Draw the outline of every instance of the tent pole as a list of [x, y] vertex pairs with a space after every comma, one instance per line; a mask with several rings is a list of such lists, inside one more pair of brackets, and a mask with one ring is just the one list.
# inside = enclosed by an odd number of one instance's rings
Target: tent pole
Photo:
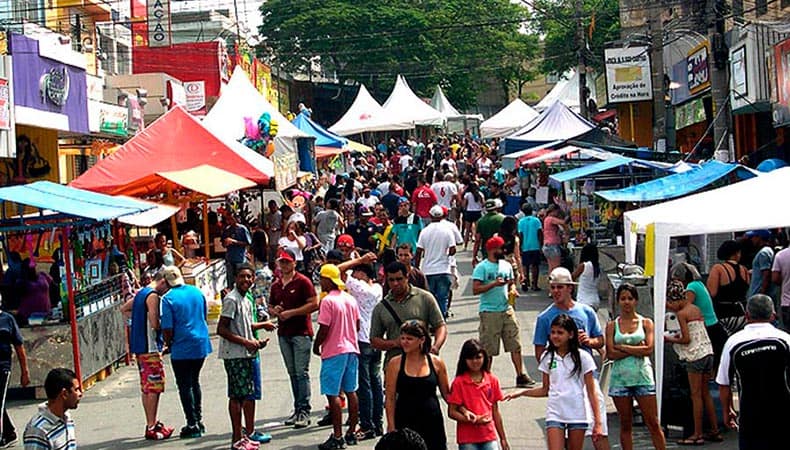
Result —
[[209, 234], [208, 211], [208, 206], [207, 197], [204, 197], [202, 203], [203, 226], [204, 238], [204, 242], [205, 260], [210, 262], [210, 238]]
[[62, 246], [66, 277], [66, 283], [68, 299], [73, 356], [74, 371], [80, 384], [81, 389], [83, 385], [79, 344], [79, 335], [77, 325], [76, 307], [75, 302], [74, 293], [73, 270], [71, 260], [69, 240], [70, 232], [70, 227], [66, 226], [63, 230], [62, 235]]
[[[174, 214], [170, 218], [170, 222], [172, 231], [173, 243], [174, 248], [180, 253], [183, 253], [178, 237], [178, 233], [176, 219]], [[176, 204], [173, 192], [172, 186], [168, 182], [167, 191], [167, 197], [168, 203]]]

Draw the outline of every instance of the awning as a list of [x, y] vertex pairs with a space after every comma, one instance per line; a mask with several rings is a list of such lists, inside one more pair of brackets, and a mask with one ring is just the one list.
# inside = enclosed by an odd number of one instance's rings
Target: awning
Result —
[[117, 196], [121, 198], [126, 198], [149, 204], [153, 207], [148, 210], [136, 214], [132, 214], [120, 217], [117, 220], [122, 223], [134, 226], [143, 227], [152, 227], [168, 219], [179, 211], [180, 207], [176, 206], [162, 204], [136, 199], [125, 196]]
[[7, 201], [38, 208], [44, 210], [50, 210], [70, 216], [90, 219], [98, 221], [106, 221], [148, 210], [155, 207], [149, 203], [126, 197], [120, 197], [97, 193], [62, 185], [48, 181], [38, 181], [33, 183], [0, 188], [0, 200]]
[[349, 139], [347, 143], [347, 147], [351, 150], [357, 152], [364, 153], [374, 151], [371, 147], [350, 139]]
[[556, 140], [554, 141], [538, 145], [513, 153], [502, 156], [502, 167], [508, 170], [514, 170], [516, 167], [516, 163], [518, 160], [542, 150], [549, 149], [554, 146], [562, 143], [565, 140]]
[[664, 200], [683, 196], [699, 190], [731, 174], [741, 180], [754, 177], [754, 173], [741, 165], [724, 163], [716, 161], [710, 161], [689, 171], [675, 174], [622, 189], [595, 192], [597, 195], [609, 201], [640, 202]]
[[255, 182], [221, 169], [208, 165], [203, 164], [189, 169], [163, 172], [156, 172], [157, 175], [171, 182], [195, 192], [206, 195], [211, 198], [215, 197], [219, 197], [235, 191], [255, 186]]
[[614, 168], [629, 164], [634, 160], [631, 158], [621, 156], [617, 156], [613, 158], [584, 166], [553, 174], [550, 176], [550, 180], [560, 183], [586, 177]]
[[348, 149], [343, 148], [339, 148], [319, 146], [315, 146], [315, 159], [317, 160], [332, 157], [348, 152]]
[[[517, 160], [517, 166], [521, 167], [536, 164], [543, 162], [557, 160], [562, 157], [581, 150], [579, 147], [572, 146], [568, 145], [560, 149], [554, 150], [543, 150], [534, 153], [527, 158]], [[541, 153], [543, 154], [536, 154]]]

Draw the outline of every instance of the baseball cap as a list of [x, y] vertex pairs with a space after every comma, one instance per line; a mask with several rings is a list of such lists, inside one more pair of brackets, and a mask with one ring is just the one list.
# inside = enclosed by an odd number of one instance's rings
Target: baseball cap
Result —
[[347, 234], [343, 234], [338, 237], [337, 242], [337, 246], [340, 247], [349, 247], [353, 248], [354, 246], [354, 242], [353, 237]]
[[502, 208], [502, 202], [498, 199], [487, 199], [485, 203], [485, 209], [488, 211], [492, 211], [497, 209]]
[[439, 205], [435, 205], [430, 208], [429, 212], [430, 216], [436, 218], [440, 218], [444, 216], [444, 209]]
[[764, 230], [753, 230], [749, 231], [744, 235], [748, 238], [755, 237], [755, 236], [760, 237], [765, 240], [766, 240], [770, 239], [771, 235], [770, 231], [768, 230], [762, 229]]
[[373, 216], [373, 212], [367, 207], [364, 207], [364, 206], [360, 208], [359, 211], [360, 216]]
[[160, 272], [169, 286], [172, 287], [179, 286], [185, 284], [183, 277], [178, 267], [174, 266], [165, 266]]
[[487, 240], [485, 246], [486, 250], [490, 250], [498, 248], [501, 248], [505, 243], [503, 238], [499, 236], [493, 236]]
[[339, 268], [333, 264], [325, 264], [321, 267], [320, 274], [321, 278], [326, 278], [330, 280], [341, 290], [345, 289], [345, 283], [342, 281]]
[[408, 203], [410, 202], [408, 198], [406, 197], [400, 197], [398, 200], [398, 205]]
[[293, 262], [295, 262], [295, 255], [293, 251], [289, 249], [282, 249], [278, 252], [276, 260], [287, 260]]
[[573, 281], [572, 276], [570, 272], [567, 268], [561, 267], [557, 267], [550, 272], [549, 279], [549, 283], [552, 284], [576, 285], [579, 284]]
[[344, 260], [344, 258], [343, 253], [336, 249], [333, 249], [328, 252], [327, 251], [326, 260], [329, 261], [336, 261], [340, 262]]

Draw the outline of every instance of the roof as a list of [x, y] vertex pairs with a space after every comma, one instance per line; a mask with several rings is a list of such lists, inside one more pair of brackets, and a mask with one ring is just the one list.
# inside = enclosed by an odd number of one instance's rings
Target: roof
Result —
[[315, 146], [343, 148], [349, 140], [345, 138], [327, 130], [312, 120], [305, 113], [300, 113], [294, 119], [292, 123], [300, 130], [306, 134], [315, 137]]
[[755, 177], [754, 173], [740, 165], [724, 163], [717, 161], [709, 161], [683, 173], [678, 173], [622, 189], [601, 191], [595, 193], [609, 201], [639, 202], [665, 200], [683, 196], [702, 189], [733, 173], [739, 179], [745, 179]]
[[274, 175], [274, 166], [270, 160], [235, 140], [222, 140], [210, 131], [180, 106], [170, 110], [128, 141], [111, 155], [101, 160], [69, 185], [73, 187], [111, 194], [121, 194], [133, 196], [147, 196], [167, 192], [167, 181], [157, 173], [189, 169], [205, 164], [219, 168], [260, 184], [267, 184]]
[[363, 84], [361, 83], [357, 96], [351, 106], [341, 118], [333, 125], [328, 130], [342, 136], [347, 136], [365, 132], [382, 131], [409, 130], [414, 128], [414, 124], [405, 120], [400, 121], [391, 117], [388, 117], [383, 108], [371, 95]]
[[446, 97], [440, 85], [437, 85], [431, 101], [431, 106], [442, 114], [446, 119], [455, 118], [460, 118], [464, 116], [452, 105]]
[[558, 140], [567, 140], [575, 138], [592, 130], [595, 126], [559, 101], [553, 104], [525, 126], [505, 139], [505, 150], [506, 154], [528, 147], [547, 142]]
[[390, 95], [383, 105], [385, 113], [400, 122], [408, 122], [415, 125], [442, 126], [445, 119], [442, 113], [432, 107], [417, 96], [411, 89], [402, 75], [398, 75], [396, 79], [395, 85]]
[[538, 117], [539, 113], [525, 103], [521, 99], [517, 98], [496, 114], [481, 123], [480, 128], [482, 138], [499, 138], [507, 136], [515, 132], [525, 126], [532, 120]]
[[607, 170], [623, 166], [635, 164], [648, 167], [671, 172], [675, 172], [675, 168], [658, 165], [652, 162], [618, 155], [612, 158], [569, 170], [550, 175], [550, 179], [556, 182], [560, 183], [577, 179], [589, 177]]
[[98, 221], [106, 221], [152, 209], [155, 205], [134, 199], [107, 195], [67, 186], [47, 181], [38, 181], [33, 183], [0, 188], [0, 200], [11, 202], [57, 212], [71, 217], [92, 219]]

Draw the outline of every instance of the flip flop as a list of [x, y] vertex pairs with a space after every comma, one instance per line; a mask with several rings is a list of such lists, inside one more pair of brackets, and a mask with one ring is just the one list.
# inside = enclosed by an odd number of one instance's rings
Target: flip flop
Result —
[[705, 435], [704, 436], [704, 440], [712, 442], [721, 442], [724, 440], [722, 435], [719, 433], [709, 433]]
[[687, 438], [680, 440], [679, 439], [676, 443], [679, 445], [686, 446], [701, 446], [705, 444], [705, 441], [703, 437], [700, 437], [696, 439], [691, 438]]

